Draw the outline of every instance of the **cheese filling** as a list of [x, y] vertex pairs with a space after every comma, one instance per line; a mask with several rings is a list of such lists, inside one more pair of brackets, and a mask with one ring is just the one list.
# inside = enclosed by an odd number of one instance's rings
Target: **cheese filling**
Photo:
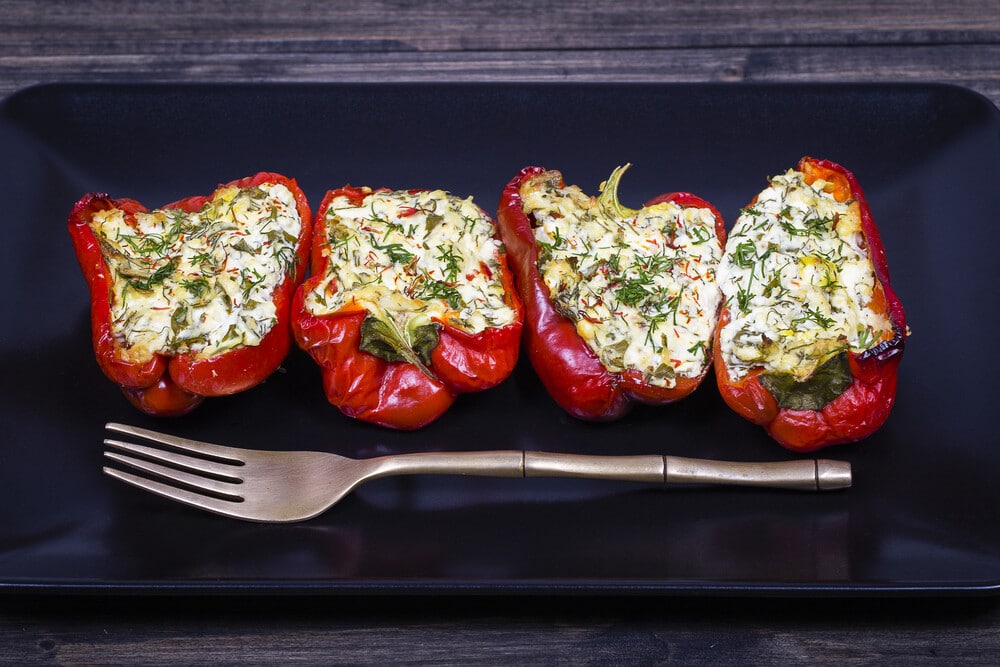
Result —
[[189, 353], [198, 358], [207, 358], [238, 346], [257, 346], [278, 320], [271, 294], [287, 273], [294, 270], [301, 221], [293, 193], [282, 184], [263, 184], [249, 188], [228, 187], [218, 190], [199, 212], [190, 213], [175, 208], [136, 213], [133, 219], [117, 208], [95, 212], [90, 223], [112, 276], [110, 303], [112, 331], [125, 359], [135, 362], [147, 361], [157, 354], [173, 355]]
[[328, 243], [322, 252], [329, 258], [326, 274], [305, 299], [306, 310], [315, 315], [333, 314], [348, 305], [357, 305], [380, 318], [389, 317], [401, 331], [411, 332], [435, 322], [445, 323], [471, 334], [513, 323], [517, 314], [509, 304], [499, 268], [501, 245], [491, 218], [468, 198], [462, 199], [440, 190], [412, 192], [368, 189], [362, 204], [354, 204], [346, 195], [335, 198], [327, 209], [324, 221]]
[[709, 362], [709, 352], [722, 295], [716, 283], [716, 270], [723, 251], [715, 230], [716, 218], [709, 208], [683, 207], [668, 201], [635, 211], [610, 209], [597, 199], [586, 195], [576, 186], [560, 186], [562, 176], [555, 170], [527, 177], [520, 187], [523, 211], [534, 220], [540, 275], [557, 310], [575, 323], [577, 332], [609, 371], [620, 372], [631, 369], [641, 373], [646, 383], [672, 389], [678, 377], [691, 378], [701, 376]]
[[752, 206], [743, 210], [729, 237], [718, 276], [731, 319], [720, 331], [720, 346], [731, 380], [737, 381], [756, 367], [766, 372], [792, 374], [798, 382], [807, 378], [825, 361], [843, 350], [864, 351], [892, 335], [892, 325], [885, 313], [873, 308], [877, 284], [862, 232], [859, 205], [854, 201], [840, 202], [827, 191], [827, 183], [820, 178], [808, 185], [802, 173], [792, 170], [774, 177]]

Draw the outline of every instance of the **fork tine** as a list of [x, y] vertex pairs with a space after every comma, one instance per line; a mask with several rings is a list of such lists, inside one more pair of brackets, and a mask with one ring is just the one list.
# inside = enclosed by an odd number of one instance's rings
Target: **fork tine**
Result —
[[215, 513], [239, 518], [243, 517], [239, 511], [241, 503], [211, 496], [204, 495], [113, 468], [103, 467], [104, 473], [125, 483], [174, 501]]
[[139, 427], [119, 423], [109, 422], [104, 426], [108, 430], [120, 434], [139, 438], [168, 445], [174, 448], [203, 455], [237, 462], [241, 462], [247, 450], [204, 442], [167, 434]]
[[209, 493], [229, 496], [235, 499], [242, 500], [239, 490], [240, 483], [229, 482], [194, 474], [142, 459], [119, 453], [118, 452], [104, 452], [105, 457], [136, 469]]
[[157, 462], [178, 466], [205, 474], [240, 479], [239, 472], [241, 466], [200, 458], [193, 457], [159, 448], [112, 439], [105, 439], [104, 444], [110, 447], [151, 459]]

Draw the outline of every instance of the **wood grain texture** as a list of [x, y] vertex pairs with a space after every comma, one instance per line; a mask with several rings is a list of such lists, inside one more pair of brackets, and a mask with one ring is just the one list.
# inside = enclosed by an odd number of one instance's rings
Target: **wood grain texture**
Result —
[[30, 608], [1, 614], [0, 661], [15, 664], [134, 664], [144, 659], [160, 665], [222, 664], [383, 664], [391, 662], [443, 665], [511, 664], [754, 664], [921, 665], [926, 664], [983, 665], [996, 656], [996, 631], [1000, 610], [992, 601], [809, 600], [759, 600], [541, 599], [445, 598], [361, 599], [347, 598], [294, 600], [280, 597], [251, 600], [133, 599], [24, 602]]
[[655, 83], [702, 81], [945, 81], [969, 87], [1000, 103], [1000, 6], [993, 0], [950, 1], [945, 12], [937, 2], [874, 2], [838, 3], [751, 1], [738, 3], [580, 2], [371, 2], [367, 3], [237, 2], [35, 2], [0, 0], [0, 96], [37, 83], [57, 81], [322, 82], [389, 81], [633, 81]]
[[52, 0], [44, 1], [4, 0], [0, 5], [5, 37], [2, 53], [56, 54], [98, 50], [113, 52], [173, 52], [179, 43], [202, 44], [206, 53], [222, 49], [239, 52], [280, 51], [497, 51], [656, 48], [711, 46], [920, 43], [994, 43], [1000, 33], [1000, 20], [995, 3], [985, 0], [951, 0], [945, 8], [934, 0], [910, 1], [823, 3], [808, 1], [746, 0], [742, 2], [621, 0], [611, 3], [587, 0], [570, 3], [545, 0], [404, 2], [318, 3], [307, 0], [202, 2], [187, 0], [159, 3], [146, 0], [123, 3], [112, 0]]
[[[46, 82], [391, 82], [484, 81], [773, 82], [902, 81], [952, 83], [972, 88], [1000, 105], [1000, 2], [995, 0], [815, 2], [762, 0], [659, 2], [637, 0], [560, 2], [538, 0], [333, 2], [237, 0], [220, 1], [0, 0], [0, 96]], [[98, 596], [71, 598], [0, 597], [0, 664], [348, 664], [396, 662], [442, 664], [785, 664], [803, 662], [846, 665], [991, 664], [1000, 654], [1000, 604], [994, 600], [917, 600], [539, 599], [449, 598], [362, 599], [344, 598], [124, 599]]]

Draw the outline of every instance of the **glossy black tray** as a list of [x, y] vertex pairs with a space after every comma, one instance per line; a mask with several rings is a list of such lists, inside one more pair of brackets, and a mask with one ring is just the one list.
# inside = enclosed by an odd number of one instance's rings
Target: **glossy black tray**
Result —
[[[1000, 206], [1000, 113], [980, 96], [949, 86], [792, 85], [788, 86], [475, 85], [137, 86], [56, 85], [21, 91], [0, 106], [0, 180], [4, 190], [0, 401], [0, 589], [9, 592], [469, 593], [848, 594], [993, 594], [1000, 586], [1000, 450], [994, 430], [1000, 357], [993, 348], [998, 322], [995, 223]], [[304, 354], [294, 350], [281, 371], [252, 392], [207, 402], [189, 417], [158, 421], [136, 413], [94, 363], [89, 335], [87, 294], [64, 225], [71, 206], [82, 193], [98, 190], [158, 205], [264, 169], [297, 178], [315, 207], [326, 188], [347, 184], [397, 187], [442, 187], [495, 211], [501, 189], [524, 165], [562, 169], [568, 181], [592, 190], [618, 163], [634, 163], [622, 186], [623, 202], [636, 204], [662, 191], [689, 190], [715, 203], [730, 223], [769, 176], [791, 166], [804, 154], [833, 159], [853, 170], [866, 190], [885, 242], [894, 284], [906, 306], [913, 331], [901, 368], [897, 406], [885, 427], [864, 443], [824, 450], [823, 454], [853, 462], [856, 486], [845, 492], [819, 494], [733, 489], [663, 488], [610, 482], [531, 479], [396, 478], [370, 483], [324, 516], [300, 525], [260, 525], [221, 519], [143, 493], [101, 475], [103, 423], [116, 420], [227, 444], [273, 448], [327, 448], [358, 457], [401, 451], [509, 448], [596, 453], [660, 453], [740, 460], [783, 459], [791, 456], [725, 407], [711, 378], [691, 398], [662, 409], [639, 409], [615, 424], [584, 424], [565, 416], [547, 397], [525, 360], [500, 389], [463, 397], [440, 421], [416, 433], [399, 433], [352, 422], [324, 401], [318, 371]]]

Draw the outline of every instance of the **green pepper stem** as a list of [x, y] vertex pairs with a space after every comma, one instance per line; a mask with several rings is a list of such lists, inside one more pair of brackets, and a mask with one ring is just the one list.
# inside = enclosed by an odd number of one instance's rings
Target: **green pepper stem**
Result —
[[601, 192], [598, 198], [598, 203], [605, 209], [614, 215], [623, 218], [627, 218], [634, 217], [639, 211], [628, 208], [622, 205], [619, 199], [618, 192], [620, 180], [625, 171], [631, 167], [631, 163], [627, 163], [616, 168], [605, 182], [601, 184], [600, 188]]

